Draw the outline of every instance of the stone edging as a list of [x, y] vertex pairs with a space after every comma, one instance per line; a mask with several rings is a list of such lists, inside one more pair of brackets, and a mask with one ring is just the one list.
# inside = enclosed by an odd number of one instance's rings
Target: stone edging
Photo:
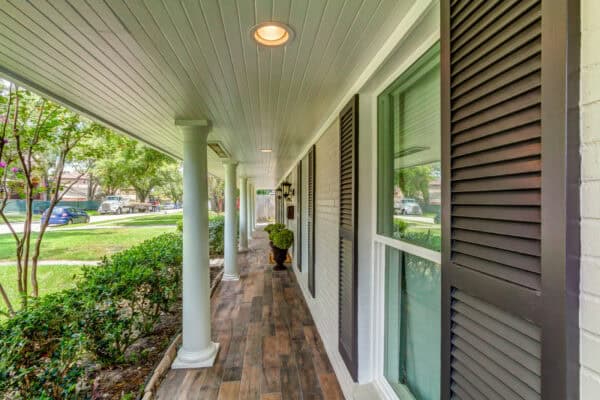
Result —
[[[144, 389], [142, 400], [150, 400], [154, 398], [155, 390], [160, 382], [169, 370], [172, 363], [176, 356], [178, 347], [181, 343], [182, 339], [182, 334], [178, 333], [165, 352], [161, 360], [157, 365], [154, 370]], [[211, 286], [210, 291], [210, 297], [212, 297], [223, 276], [223, 269], [216, 277], [214, 285]]]

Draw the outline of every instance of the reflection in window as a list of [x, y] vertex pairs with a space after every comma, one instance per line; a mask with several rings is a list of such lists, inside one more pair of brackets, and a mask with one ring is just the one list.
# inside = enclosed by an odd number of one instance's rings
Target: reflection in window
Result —
[[379, 162], [378, 171], [378, 233], [384, 235], [438, 251], [441, 247], [440, 232], [441, 185], [440, 156], [440, 90], [439, 45], [431, 49], [395, 82], [378, 97], [379, 126], [378, 157]]
[[385, 282], [385, 355], [384, 375], [399, 397], [402, 397], [403, 387], [407, 387], [415, 398], [425, 400], [436, 400], [440, 398], [441, 348], [441, 271], [439, 265], [432, 262], [387, 246], [386, 251]]

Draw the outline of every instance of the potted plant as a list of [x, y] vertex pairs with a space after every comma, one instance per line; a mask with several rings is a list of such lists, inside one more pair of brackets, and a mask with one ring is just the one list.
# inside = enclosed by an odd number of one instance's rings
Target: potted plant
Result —
[[275, 223], [267, 225], [264, 229], [264, 231], [268, 233], [271, 247], [273, 248], [273, 237], [274, 233], [280, 230], [285, 229], [285, 225], [280, 223]]
[[272, 243], [273, 257], [277, 265], [272, 269], [277, 270], [286, 270], [284, 263], [287, 257], [288, 249], [292, 246], [294, 238], [291, 230], [284, 228], [273, 232], [271, 236]]

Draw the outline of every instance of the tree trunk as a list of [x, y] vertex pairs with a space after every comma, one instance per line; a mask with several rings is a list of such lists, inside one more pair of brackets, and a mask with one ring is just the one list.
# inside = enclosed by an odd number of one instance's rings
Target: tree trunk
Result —
[[94, 194], [94, 178], [92, 173], [90, 173], [88, 177], [87, 194], [87, 200], [89, 201], [93, 200]]
[[6, 306], [8, 310], [8, 312], [10, 316], [14, 315], [14, 309], [10, 300], [2, 284], [0, 284], [0, 295], [1, 295]]

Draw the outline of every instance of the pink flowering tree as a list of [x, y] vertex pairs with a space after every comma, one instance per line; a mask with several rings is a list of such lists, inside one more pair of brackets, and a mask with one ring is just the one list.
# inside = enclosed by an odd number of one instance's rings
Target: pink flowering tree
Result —
[[[41, 244], [48, 225], [49, 217], [44, 220], [37, 235], [32, 234], [33, 211], [33, 200], [43, 190], [49, 197], [50, 205], [46, 211], [49, 216], [56, 205], [79, 179], [75, 179], [67, 185], [63, 185], [62, 178], [66, 164], [77, 166], [80, 179], [92, 165], [87, 161], [91, 155], [88, 151], [73, 151], [79, 146], [83, 146], [86, 141], [105, 128], [88, 121], [58, 105], [12, 84], [2, 87], [0, 82], [1, 93], [0, 98], [0, 218], [8, 227], [15, 241], [17, 272], [17, 286], [20, 294], [22, 307], [26, 307], [28, 296], [37, 297], [39, 293], [37, 270]], [[18, 232], [5, 214], [7, 203], [10, 198], [19, 198], [25, 201], [25, 220], [22, 232]], [[14, 308], [0, 282], [0, 294], [10, 314], [14, 314]]]

